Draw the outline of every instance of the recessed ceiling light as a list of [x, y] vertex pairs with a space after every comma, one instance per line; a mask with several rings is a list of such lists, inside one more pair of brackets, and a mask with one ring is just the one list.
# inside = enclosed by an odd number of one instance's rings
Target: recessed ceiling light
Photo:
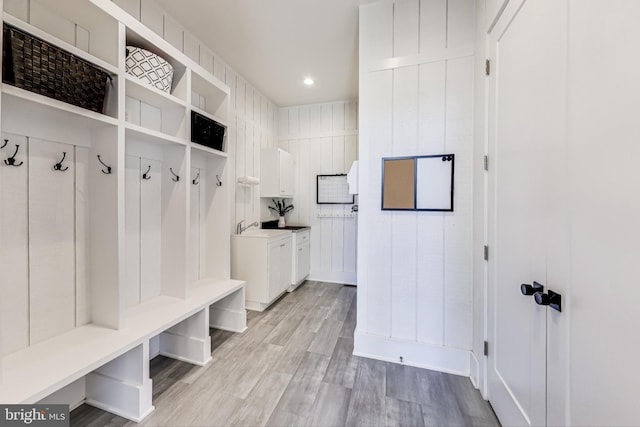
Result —
[[303, 82], [304, 82], [305, 85], [310, 86], [314, 84], [314, 80], [312, 78], [308, 77], [306, 78], [305, 78]]

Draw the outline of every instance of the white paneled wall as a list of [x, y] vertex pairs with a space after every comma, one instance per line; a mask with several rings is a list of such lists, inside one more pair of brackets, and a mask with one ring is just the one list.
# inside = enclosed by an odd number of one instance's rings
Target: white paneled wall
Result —
[[[65, 332], [89, 322], [90, 302], [85, 258], [88, 240], [87, 225], [88, 148], [7, 133], [3, 133], [3, 160], [16, 152], [16, 168], [2, 163], [0, 170], [0, 195], [3, 201], [0, 205], [0, 241], [4, 242], [0, 249], [0, 292], [13, 297], [0, 300], [0, 337], [3, 343], [2, 354], [8, 354]], [[61, 170], [54, 170], [53, 165], [64, 157]]]
[[229, 86], [231, 90], [229, 124], [227, 132], [227, 150], [231, 157], [229, 176], [234, 180], [223, 185], [232, 185], [234, 189], [231, 194], [234, 210], [230, 216], [231, 220], [230, 229], [234, 231], [236, 222], [244, 219], [247, 223], [260, 220], [260, 207], [259, 186], [248, 186], [235, 184], [236, 177], [247, 175], [260, 177], [260, 148], [276, 146], [276, 117], [277, 111], [275, 105], [238, 74], [219, 57], [187, 30], [176, 20], [164, 11], [152, 0], [114, 0], [115, 3], [184, 53]]
[[[404, 0], [393, 2], [382, 2], [360, 6], [360, 157], [358, 245], [358, 313], [355, 353], [381, 359], [428, 367], [468, 375], [470, 371], [472, 328], [472, 199], [474, 27], [475, 21], [474, 2], [466, 0]], [[453, 152], [456, 156], [454, 213], [381, 211], [381, 157], [439, 154]]]
[[[294, 177], [295, 185], [293, 203], [295, 208], [287, 219], [290, 224], [311, 225], [311, 266], [310, 279], [351, 284], [356, 284], [356, 214], [351, 213], [352, 205], [316, 205], [316, 174], [346, 174], [357, 157], [358, 132], [357, 115], [357, 102], [352, 101], [284, 108], [278, 109], [278, 146], [288, 151], [293, 155], [295, 164]], [[269, 210], [263, 209], [263, 219], [277, 219]]]

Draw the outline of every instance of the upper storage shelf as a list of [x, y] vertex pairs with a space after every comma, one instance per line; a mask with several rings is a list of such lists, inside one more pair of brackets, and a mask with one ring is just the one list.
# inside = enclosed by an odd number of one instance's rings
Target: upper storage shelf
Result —
[[[173, 80], [170, 95], [182, 101], [182, 103], [186, 102], [187, 96], [187, 79], [186, 72], [187, 68], [185, 64], [167, 49], [157, 45], [157, 41], [151, 41], [131, 28], [126, 28], [126, 45], [131, 46], [138, 47], [157, 55], [169, 63], [173, 69]], [[141, 81], [141, 87], [146, 88], [151, 92], [157, 93], [162, 91]], [[130, 79], [134, 80], [137, 78], [133, 77]], [[164, 40], [160, 40], [165, 44]]]
[[191, 103], [194, 108], [205, 112], [212, 116], [217, 121], [223, 125], [228, 126], [228, 110], [229, 88], [225, 85], [216, 85], [212, 79], [218, 80], [214, 76], [205, 77], [193, 68], [191, 75], [191, 89], [192, 93]]
[[[51, 42], [76, 55], [84, 58], [110, 72], [116, 72], [119, 62], [119, 48], [118, 43], [119, 25], [118, 21], [92, 3], [85, 0], [40, 0], [31, 2], [28, 12], [19, 8], [15, 9], [16, 16], [5, 13], [4, 20], [36, 36]], [[7, 9], [14, 12], [12, 8]]]

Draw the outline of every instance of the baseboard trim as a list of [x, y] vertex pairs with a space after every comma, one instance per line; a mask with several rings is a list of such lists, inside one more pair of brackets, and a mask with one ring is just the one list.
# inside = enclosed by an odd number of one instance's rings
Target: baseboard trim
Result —
[[[469, 377], [470, 373], [470, 350], [459, 349], [406, 340], [402, 340], [370, 334], [360, 332], [356, 330], [354, 337], [354, 355], [401, 364]], [[400, 355], [404, 359], [400, 363]]]
[[333, 283], [353, 285], [357, 285], [357, 277], [355, 272], [314, 272], [313, 270], [307, 278], [307, 280], [318, 281]]
[[470, 379], [473, 385], [477, 389], [479, 389], [479, 373], [480, 365], [478, 360], [474, 352], [470, 350]]

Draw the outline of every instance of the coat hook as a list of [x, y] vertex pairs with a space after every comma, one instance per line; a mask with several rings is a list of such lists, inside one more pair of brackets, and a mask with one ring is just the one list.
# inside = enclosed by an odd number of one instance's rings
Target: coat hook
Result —
[[112, 172], [112, 168], [104, 163], [101, 159], [100, 155], [97, 155], [97, 157], [99, 161], [102, 165], [106, 167], [106, 172], [103, 168], [101, 171], [105, 174], [111, 174]]
[[19, 144], [16, 144], [16, 149], [13, 155], [10, 157], [4, 160], [4, 163], [9, 166], [13, 166], [17, 167], [22, 165], [25, 162], [22, 162], [16, 163], [16, 159], [15, 158], [19, 150]]
[[4, 143], [0, 148], [1, 149], [6, 147], [8, 143], [8, 139], [4, 139]]
[[216, 175], [216, 179], [217, 181], [216, 186], [220, 187], [221, 185], [222, 187], [222, 182], [220, 180], [219, 175]]
[[66, 156], [66, 152], [63, 152], [63, 156], [61, 160], [53, 166], [53, 169], [57, 171], [65, 171], [69, 169], [69, 167], [68, 166], [63, 168], [62, 165], [63, 161], [64, 161]]
[[147, 171], [144, 173], [143, 173], [142, 177], [144, 180], [148, 180], [152, 178], [151, 177], [149, 174], [151, 166], [152, 165], [149, 165]]
[[169, 168], [171, 173], [176, 177], [171, 179], [175, 182], [179, 182], [180, 178], [178, 175], [176, 175], [172, 169], [173, 168]]
[[198, 173], [194, 179], [193, 178], [192, 183], [193, 185], [197, 185], [199, 184], [199, 180], [198, 182], [200, 175], [199, 171]]

